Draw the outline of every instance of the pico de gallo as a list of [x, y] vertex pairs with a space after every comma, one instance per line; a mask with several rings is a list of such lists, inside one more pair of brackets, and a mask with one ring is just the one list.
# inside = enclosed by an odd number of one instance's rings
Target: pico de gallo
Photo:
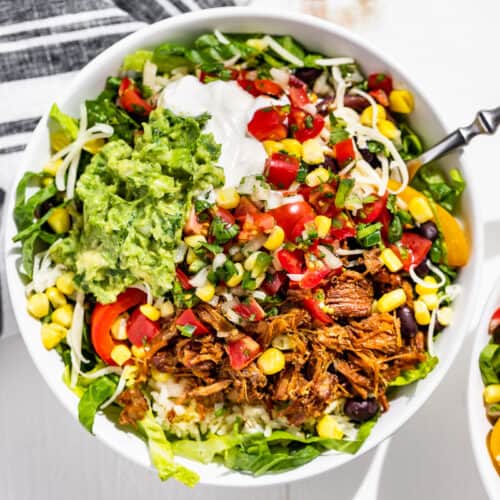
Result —
[[[451, 320], [451, 305], [458, 288], [452, 283], [469, 258], [469, 243], [455, 214], [465, 185], [459, 171], [426, 166], [411, 180], [405, 162], [422, 153], [422, 142], [407, 120], [416, 106], [411, 91], [384, 72], [365, 75], [351, 57], [329, 57], [309, 51], [289, 36], [223, 34], [217, 31], [202, 35], [190, 45], [167, 43], [126, 56], [119, 74], [109, 78], [101, 95], [82, 104], [79, 120], [64, 113], [54, 104], [50, 114], [51, 158], [40, 172], [27, 172], [18, 185], [15, 218], [19, 231], [15, 238], [21, 245], [29, 314], [40, 321], [43, 346], [58, 352], [65, 366], [64, 381], [78, 397], [79, 420], [91, 432], [96, 414], [112, 405], [118, 409], [117, 423], [144, 436], [161, 479], [172, 477], [193, 486], [198, 475], [174, 461], [177, 455], [206, 463], [218, 462], [233, 470], [254, 474], [276, 473], [303, 465], [329, 449], [355, 454], [362, 445], [397, 388], [425, 377], [438, 362], [433, 339]], [[32, 195], [27, 188], [34, 183], [38, 188]]]

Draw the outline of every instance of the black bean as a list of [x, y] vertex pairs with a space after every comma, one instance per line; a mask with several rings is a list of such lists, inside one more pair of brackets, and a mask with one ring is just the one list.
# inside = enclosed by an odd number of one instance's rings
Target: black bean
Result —
[[330, 107], [333, 103], [334, 102], [334, 98], [333, 96], [330, 96], [326, 97], [317, 103], [316, 107], [317, 111], [321, 115], [325, 116], [329, 113], [330, 109]]
[[430, 270], [427, 264], [427, 260], [425, 258], [419, 265], [414, 268], [415, 273], [421, 278], [424, 278], [428, 274]]
[[414, 337], [418, 333], [418, 328], [412, 311], [407, 305], [400, 307], [397, 311], [397, 315], [400, 320], [401, 328], [401, 332], [403, 337], [410, 338]]
[[425, 238], [430, 240], [433, 241], [438, 237], [439, 233], [437, 227], [435, 223], [431, 221], [429, 221], [420, 225], [419, 229], [418, 230], [421, 235]]
[[368, 163], [374, 168], [377, 168], [381, 166], [380, 162], [375, 154], [370, 152], [368, 149], [363, 149], [359, 148], [359, 152], [360, 152], [364, 160]]
[[305, 67], [295, 69], [294, 75], [308, 85], [312, 87], [315, 81], [322, 73], [322, 69]]
[[362, 96], [356, 95], [347, 94], [344, 98], [344, 106], [351, 108], [359, 112], [363, 111], [366, 108], [370, 105], [369, 101]]
[[338, 168], [336, 161], [333, 157], [329, 156], [325, 156], [324, 165], [325, 168], [329, 169], [334, 172], [335, 172], [339, 169]]
[[375, 398], [369, 398], [365, 400], [357, 399], [347, 399], [344, 406], [344, 413], [352, 420], [356, 422], [362, 422], [366, 421], [375, 416], [379, 409], [379, 404]]

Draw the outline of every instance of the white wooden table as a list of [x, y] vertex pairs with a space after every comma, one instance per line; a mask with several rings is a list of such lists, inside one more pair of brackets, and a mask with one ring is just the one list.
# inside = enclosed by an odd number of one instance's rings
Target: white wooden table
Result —
[[[11, 500], [111, 500], [164, 499], [243, 500], [261, 498], [266, 500], [345, 499], [367, 500], [478, 499], [486, 498], [473, 462], [465, 410], [466, 383], [472, 337], [468, 338], [453, 368], [430, 400], [391, 441], [384, 460], [375, 460], [372, 452], [331, 473], [290, 485], [265, 489], [227, 490], [210, 487], [197, 487], [193, 491], [172, 482], [161, 484], [153, 474], [124, 460], [89, 435], [62, 407], [45, 385], [32, 363], [19, 336], [15, 335], [0, 341], [0, 499]], [[331, 0], [335, 20], [346, 23], [401, 62], [434, 96], [434, 100], [446, 113], [449, 129], [468, 123], [478, 109], [500, 105], [498, 51], [498, 37], [500, 22], [500, 2], [496, 0], [397, 0]], [[500, 215], [498, 204], [500, 177], [500, 135], [493, 138], [479, 138], [471, 145], [467, 153], [469, 165], [480, 178], [482, 207], [485, 218], [487, 259], [482, 289], [473, 292], [485, 297], [500, 268]], [[253, 4], [263, 7], [300, 8], [300, 1], [255, 0]], [[13, 332], [16, 328], [11, 318], [6, 317], [6, 329]], [[344, 10], [348, 3], [358, 4], [356, 9]], [[362, 484], [369, 470], [369, 480]]]

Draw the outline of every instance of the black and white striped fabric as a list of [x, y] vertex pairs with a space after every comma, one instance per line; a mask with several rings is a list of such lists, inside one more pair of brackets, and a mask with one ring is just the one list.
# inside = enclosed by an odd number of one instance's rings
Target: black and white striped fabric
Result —
[[[22, 159], [22, 153], [41, 116], [63, 91], [78, 70], [105, 49], [123, 37], [150, 23], [172, 16], [194, 10], [233, 5], [238, 2], [229, 0], [0, 0], [0, 188], [6, 191], [10, 189], [15, 170]], [[2, 298], [5, 324], [0, 337], [7, 336], [16, 331], [5, 291]], [[2, 275], [1, 283], [6, 283]]]

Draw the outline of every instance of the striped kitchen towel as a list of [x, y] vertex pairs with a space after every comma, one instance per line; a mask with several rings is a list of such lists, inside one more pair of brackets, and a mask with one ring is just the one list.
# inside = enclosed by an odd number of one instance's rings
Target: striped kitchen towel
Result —
[[[78, 70], [105, 49], [123, 37], [147, 24], [175, 15], [199, 9], [233, 5], [238, 2], [231, 0], [5, 0], [0, 1], [0, 190], [10, 190], [15, 170], [22, 158], [22, 153], [42, 114], [60, 95]], [[5, 289], [2, 294], [4, 325], [0, 336], [6, 336], [16, 331]], [[1, 259], [0, 270], [3, 275], [3, 259]], [[5, 278], [1, 275], [0, 282], [5, 284]]]

